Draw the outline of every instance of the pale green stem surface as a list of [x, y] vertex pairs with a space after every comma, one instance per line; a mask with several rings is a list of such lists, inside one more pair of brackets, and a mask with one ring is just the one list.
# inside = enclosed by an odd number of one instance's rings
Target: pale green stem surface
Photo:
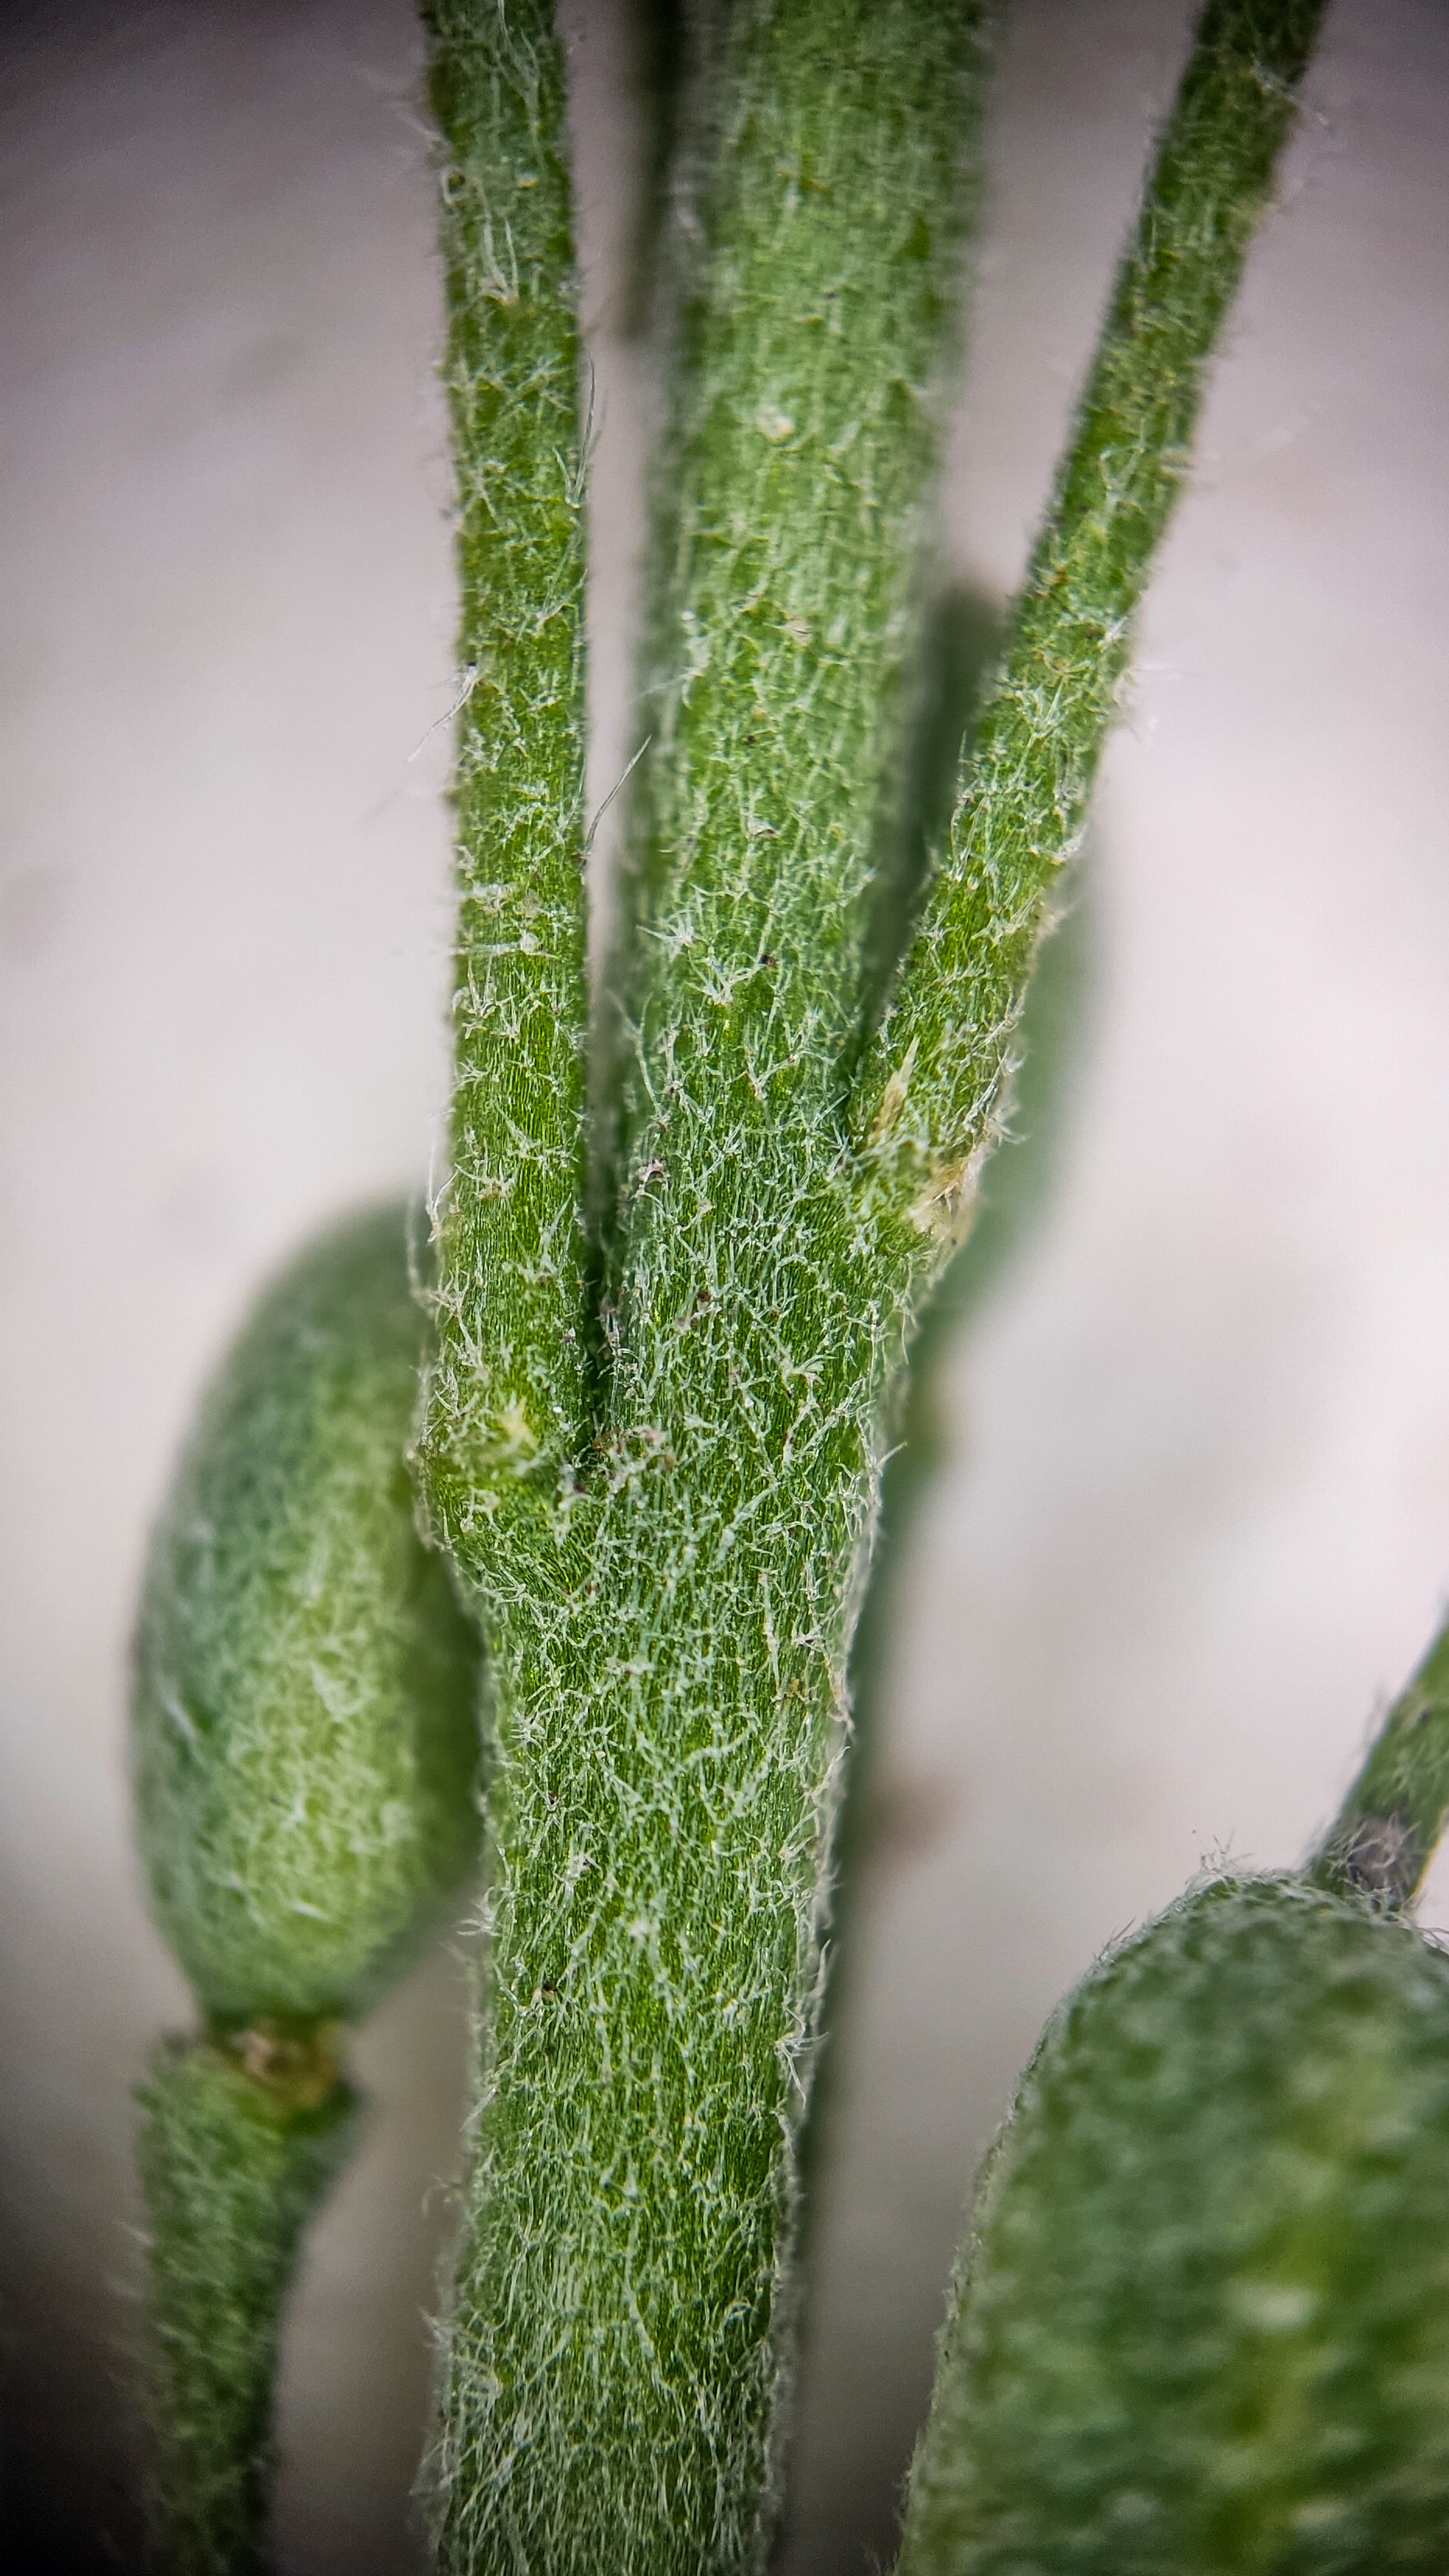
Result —
[[1419, 1892], [1449, 1815], [1449, 1628], [1443, 1628], [1384, 1719], [1360, 1771], [1311, 1863], [1311, 1875], [1324, 1885], [1349, 1882], [1395, 1910], [1410, 1908]]
[[634, 1186], [670, 1130], [671, 1086], [708, 1103], [712, 1135], [748, 1117], [787, 1129], [793, 1154], [834, 1163], [840, 1059], [856, 1030], [878, 808], [902, 761], [902, 663], [912, 622], [921, 513], [939, 448], [944, 346], [955, 308], [978, 64], [975, 12], [929, 0], [778, 0], [737, 9], [712, 63], [718, 121], [712, 174], [695, 207], [701, 233], [681, 312], [673, 417], [655, 473], [666, 494], [651, 692], [652, 743], [644, 777], [645, 887], [636, 983], [642, 988], [630, 1135]]
[[861, 1070], [854, 1117], [887, 1206], [949, 1236], [971, 1183], [972, 1161], [999, 1119], [1021, 997], [1053, 883], [1076, 843], [1130, 657], [1133, 621], [1162, 535], [1185, 479], [1209, 362], [1293, 117], [1295, 93], [1322, 19], [1325, 0], [1212, 0], [1202, 21], [1144, 192], [1136, 235], [1122, 263], [1074, 429], [1015, 613], [1000, 677], [984, 708], [950, 833], [896, 992]]
[[255, 2034], [254, 2049], [267, 2051], [273, 2073], [250, 2073], [234, 2046], [202, 2041], [168, 2044], [156, 2053], [142, 2092], [138, 2160], [150, 2228], [148, 2313], [150, 2418], [156, 2444], [151, 2520], [154, 2561], [164, 2576], [258, 2576], [267, 2565], [266, 2526], [273, 2472], [272, 2395], [282, 2311], [301, 2233], [354, 2143], [356, 2098], [314, 2041], [269, 2044]]

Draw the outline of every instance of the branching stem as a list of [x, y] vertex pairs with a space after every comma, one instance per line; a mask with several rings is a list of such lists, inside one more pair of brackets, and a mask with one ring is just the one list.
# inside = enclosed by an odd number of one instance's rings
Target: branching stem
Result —
[[949, 0], [747, 0], [711, 21], [710, 161], [695, 176], [653, 606], [636, 953], [628, 963], [620, 1196], [593, 1394], [582, 1234], [583, 896], [577, 873], [581, 579], [561, 64], [542, 0], [435, 0], [435, 96], [450, 150], [445, 216], [467, 658], [480, 668], [461, 736], [457, 1161], [443, 1220], [442, 1345], [422, 1457], [434, 1511], [486, 1621], [493, 1692], [488, 1959], [435, 2475], [441, 2561], [452, 2576], [748, 2576], [768, 2553], [791, 2363], [797, 2143], [815, 2033], [850, 1641], [878, 1503], [882, 1405], [957, 1224], [968, 1165], [998, 1125], [1011, 1039], [1055, 875], [1078, 828], [1127, 657], [1131, 617], [1182, 475], [1210, 349], [1264, 199], [1323, 0], [1212, 0], [1191, 56], [947, 845], [892, 1004], [864, 1059], [878, 818], [900, 750], [913, 557], [936, 450], [980, 65], [976, 12]]

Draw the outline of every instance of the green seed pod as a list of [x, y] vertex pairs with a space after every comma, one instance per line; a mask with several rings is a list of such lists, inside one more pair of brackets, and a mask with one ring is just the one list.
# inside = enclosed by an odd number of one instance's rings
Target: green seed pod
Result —
[[157, 1920], [215, 2021], [313, 2021], [366, 2009], [435, 1925], [477, 1854], [478, 1647], [441, 1558], [419, 1538], [405, 1457], [426, 1327], [409, 1285], [403, 1212], [396, 1208], [345, 1221], [310, 1246], [265, 1293], [210, 1386], [151, 1548], [138, 1633], [132, 1733], [139, 1838]]
[[1292, 1878], [1220, 1879], [1196, 1890], [1094, 1970], [1051, 2020], [982, 2174], [942, 2348], [932, 2413], [913, 2468], [900, 2576], [1366, 2576], [1366, 2570], [1442, 2573], [1449, 2560], [1449, 1961], [1403, 1922]]

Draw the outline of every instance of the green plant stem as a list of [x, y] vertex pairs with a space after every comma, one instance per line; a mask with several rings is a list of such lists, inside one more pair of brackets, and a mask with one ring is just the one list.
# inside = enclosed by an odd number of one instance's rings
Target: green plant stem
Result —
[[[902, 750], [901, 666], [909, 632], [921, 509], [939, 445], [943, 347], [955, 304], [977, 83], [976, 12], [927, 0], [847, 0], [824, 15], [808, 0], [738, 9], [714, 65], [718, 122], [711, 184], [699, 191], [702, 235], [680, 324], [674, 412], [657, 475], [671, 499], [661, 536], [667, 551], [653, 643], [655, 716], [644, 784], [646, 854], [631, 1174], [690, 1148], [670, 1102], [685, 1097], [715, 1140], [740, 1121], [784, 1128], [797, 1163], [837, 1101], [840, 1059], [856, 1028], [878, 806]], [[832, 1116], [823, 1151], [839, 1151]]]
[[1444, 1626], [1385, 1717], [1366, 1758], [1333, 1823], [1312, 1858], [1309, 1875], [1326, 1887], [1347, 1883], [1369, 1893], [1390, 1910], [1408, 1910], [1418, 1894], [1449, 1815], [1449, 1625]]
[[[592, 1439], [569, 1453], [565, 1407], [546, 1441], [495, 1438], [498, 1357], [479, 1245], [455, 1217], [440, 1370], [422, 1457], [436, 1515], [485, 1616], [497, 1708], [489, 1812], [491, 1937], [435, 2475], [442, 2565], [497, 2576], [744, 2576], [768, 2551], [790, 2368], [798, 2131], [814, 2040], [850, 1639], [878, 1504], [881, 1416], [916, 1312], [958, 1227], [963, 1162], [995, 1133], [1008, 1050], [1053, 877], [1078, 823], [1126, 654], [1126, 625], [1181, 472], [1208, 349], [1265, 193], [1316, 6], [1210, 9], [1184, 85], [976, 762], [987, 839], [957, 823], [898, 994], [858, 1086], [870, 1151], [851, 1150], [841, 1108], [869, 1000], [877, 822], [904, 726], [909, 564], [934, 453], [933, 378], [948, 331], [978, 51], [974, 19], [945, 0], [858, 0], [826, 15], [809, 0], [749, 0], [716, 33], [718, 157], [695, 195], [650, 658], [658, 716], [640, 801], [644, 847], [624, 1086], [623, 1157]], [[531, 349], [489, 305], [453, 362], [507, 388]], [[532, 1236], [508, 1231], [509, 1165], [498, 1161], [496, 1250], [533, 1295]], [[461, 491], [490, 490], [467, 387], [454, 400]], [[481, 1113], [472, 1007], [460, 1025], [461, 1137]], [[493, 814], [489, 881], [521, 886], [507, 800]], [[498, 0], [478, 0], [473, 60], [505, 41]], [[467, 902], [467, 857], [459, 984], [491, 920]], [[519, 651], [503, 734], [519, 732], [533, 664]], [[512, 128], [477, 111], [472, 149], [505, 155]], [[529, 512], [521, 471], [490, 488]]]
[[460, 656], [469, 693], [459, 715], [455, 783], [458, 916], [450, 1177], [440, 1223], [438, 1330], [427, 1431], [432, 1506], [459, 1549], [482, 1518], [551, 1512], [585, 1442], [587, 1323], [584, 1206], [587, 1019], [584, 792], [583, 441], [563, 52], [551, 0], [430, 0], [431, 102], [441, 133], [441, 226], [449, 319], [445, 368], [457, 472]]
[[1184, 477], [1212, 350], [1264, 205], [1325, 0], [1212, 0], [1204, 15], [1144, 192], [1136, 236], [1121, 266], [1076, 422], [1014, 616], [1000, 678], [983, 711], [952, 825], [898, 988], [863, 1065], [853, 1114], [887, 1209], [949, 1243], [959, 1229], [978, 1154], [1000, 1118], [1018, 1010], [1055, 877], [1076, 843], [1130, 656], [1133, 619]]
[[902, 708], [890, 704], [905, 637], [909, 552], [938, 437], [932, 386], [952, 308], [976, 37], [968, 14], [932, 0], [822, 12], [794, 0], [737, 12], [722, 53], [721, 154], [685, 328], [683, 388], [665, 469], [680, 494], [657, 634], [672, 675], [654, 753], [624, 1244], [598, 1442], [555, 1521], [464, 1514], [441, 1478], [438, 1511], [485, 1612], [498, 1705], [490, 1809], [492, 1926], [475, 2128], [453, 2302], [437, 2473], [443, 2563], [461, 2570], [739, 2571], [761, 2562], [774, 2504], [790, 2340], [795, 2143], [811, 2041], [853, 1581], [872, 1509], [881, 1316], [842, 1166], [834, 1104], [857, 1013], [875, 812]]
[[140, 2096], [143, 2114], [137, 2152], [150, 2229], [149, 2274], [150, 2414], [156, 2449], [151, 2518], [155, 2558], [166, 2576], [253, 2576], [267, 2564], [265, 2535], [273, 2462], [271, 2420], [280, 2313], [301, 2233], [352, 2144], [357, 2101], [316, 2039], [254, 2032], [228, 2044], [207, 2040], [168, 2043], [156, 2053]]

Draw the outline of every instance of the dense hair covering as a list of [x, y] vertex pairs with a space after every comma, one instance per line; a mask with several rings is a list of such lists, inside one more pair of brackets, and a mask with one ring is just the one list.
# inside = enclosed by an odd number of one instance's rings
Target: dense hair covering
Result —
[[[432, 30], [462, 595], [453, 1166], [439, 1216], [438, 1348], [420, 1457], [430, 1511], [483, 1617], [492, 1685], [486, 1971], [431, 2484], [446, 2576], [756, 2576], [771, 2552], [792, 2366], [799, 2129], [815, 2042], [852, 1630], [877, 1510], [885, 1409], [911, 1329], [962, 1224], [977, 1160], [998, 1131], [1024, 985], [1114, 703], [1134, 606], [1182, 475], [1211, 345], [1265, 196], [1320, 0], [1213, 0], [1167, 132], [975, 756], [883, 1013], [879, 862], [907, 738], [923, 514], [936, 468], [982, 75], [979, 12], [950, 0], [746, 0], [698, 9], [671, 254], [676, 366], [657, 468], [641, 745], [610, 1110], [595, 1162], [600, 1241], [580, 1238], [579, 1180], [588, 1016], [582, 965], [582, 433], [561, 47], [550, 0], [432, 0]], [[977, 776], [993, 822], [982, 864], [967, 849]], [[1118, 511], [1117, 433], [1136, 462]], [[1030, 712], [1024, 749], [1001, 706]]]
[[874, 1504], [874, 1405], [889, 1331], [840, 1171], [839, 1061], [856, 1027], [877, 806], [898, 745], [911, 566], [940, 437], [938, 378], [954, 305], [979, 54], [974, 11], [927, 0], [747, 0], [718, 32], [710, 122], [722, 146], [684, 265], [676, 389], [662, 456], [649, 664], [656, 745], [639, 772], [643, 859], [608, 1277], [588, 1380], [571, 1358], [591, 1335], [569, 1223], [585, 1000], [568, 964], [581, 914], [575, 737], [580, 558], [562, 506], [579, 448], [560, 53], [550, 5], [457, 0], [433, 13], [466, 663], [482, 672], [459, 730], [460, 931], [453, 1167], [441, 1221], [439, 1341], [423, 1460], [431, 1506], [483, 1611], [495, 1692], [485, 2004], [434, 2470], [441, 2564], [458, 2576], [531, 2567], [554, 2576], [742, 2576], [769, 2551], [790, 2368], [796, 2144], [815, 2018], [853, 1576]]
[[877, 1172], [882, 1200], [950, 1238], [963, 1194], [969, 1204], [976, 1157], [995, 1132], [1022, 997], [1053, 884], [1076, 845], [1131, 658], [1134, 624], [1160, 542], [1188, 476], [1191, 444], [1214, 350], [1294, 119], [1297, 90], [1323, 19], [1324, 0], [1209, 0], [1117, 276], [1070, 438], [1016, 605], [1000, 670], [987, 696], [915, 938], [860, 1075], [852, 1116]]
[[1094, 1971], [1051, 2021], [981, 2178], [945, 2333], [932, 2412], [913, 2467], [900, 2576], [1225, 2576], [1362, 2576], [1367, 2569], [1442, 2576], [1449, 2532], [1449, 1961], [1400, 1920], [1291, 1878], [1223, 1879], [1199, 1887]]
[[406, 1456], [426, 1326], [409, 1284], [404, 1211], [396, 1206], [348, 1220], [311, 1245], [266, 1292], [212, 1382], [153, 1540], [137, 1640], [132, 1732], [139, 1836], [156, 1917], [208, 2012], [221, 2021], [353, 2014], [373, 2000], [438, 1918], [476, 1856], [477, 1645], [455, 1600], [446, 1563], [418, 1535]]
[[225, 2049], [203, 2043], [168, 2043], [156, 2053], [141, 2093], [140, 2172], [153, 2232], [148, 2313], [149, 2410], [156, 2451], [150, 2516], [154, 2557], [168, 2576], [260, 2576], [273, 2457], [271, 2410], [281, 2307], [302, 2230], [353, 2141], [355, 2098], [328, 2063], [297, 2052], [284, 2082], [260, 2081]]

